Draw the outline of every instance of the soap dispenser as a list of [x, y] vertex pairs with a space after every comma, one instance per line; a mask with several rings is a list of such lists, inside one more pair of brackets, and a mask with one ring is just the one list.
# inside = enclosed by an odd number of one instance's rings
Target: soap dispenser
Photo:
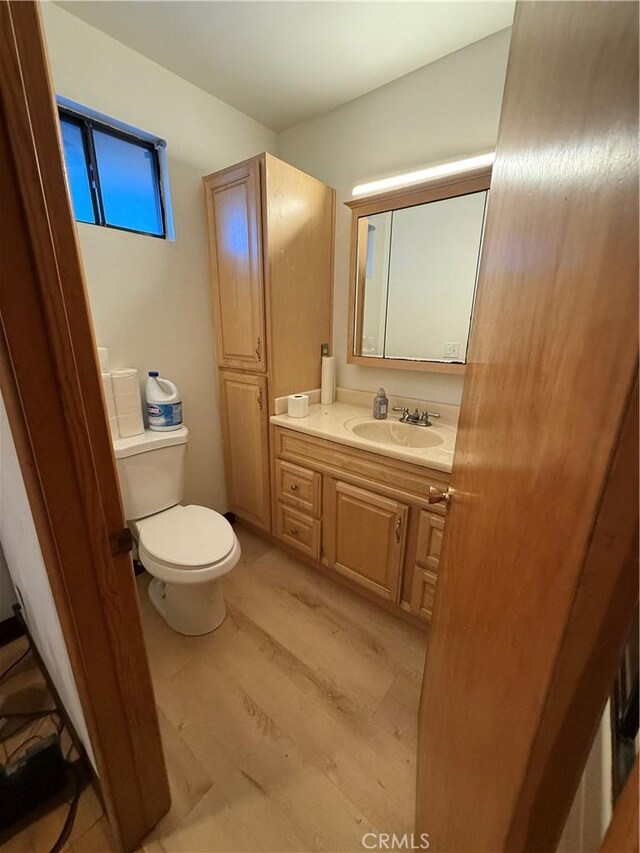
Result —
[[373, 417], [376, 419], [386, 419], [388, 414], [389, 401], [384, 388], [380, 386], [373, 402]]

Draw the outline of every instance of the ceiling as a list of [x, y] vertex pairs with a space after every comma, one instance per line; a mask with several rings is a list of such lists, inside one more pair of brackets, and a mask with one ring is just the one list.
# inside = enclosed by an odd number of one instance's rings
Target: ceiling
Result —
[[323, 113], [512, 24], [514, 2], [419, 2], [359, 0], [352, 2], [255, 2], [244, 0], [198, 2], [193, 0], [76, 0], [58, 3], [66, 10], [278, 132], [308, 118]]

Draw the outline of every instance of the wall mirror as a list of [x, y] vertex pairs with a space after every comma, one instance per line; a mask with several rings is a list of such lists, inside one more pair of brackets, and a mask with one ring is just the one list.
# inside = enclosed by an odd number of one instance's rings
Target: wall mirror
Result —
[[360, 364], [460, 373], [464, 371], [472, 316], [491, 170], [485, 169], [372, 197], [348, 201], [353, 213], [349, 315], [348, 362]]

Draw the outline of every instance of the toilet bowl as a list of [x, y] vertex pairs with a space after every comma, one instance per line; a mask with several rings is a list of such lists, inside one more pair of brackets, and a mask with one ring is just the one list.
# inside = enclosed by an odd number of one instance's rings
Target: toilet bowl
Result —
[[240, 545], [229, 522], [217, 512], [207, 508], [193, 505], [183, 506], [179, 505], [132, 524], [138, 544], [138, 555], [143, 566], [154, 577], [149, 586], [149, 599], [171, 628], [185, 635], [201, 635], [215, 630], [224, 620], [226, 612], [220, 579], [234, 567], [240, 558]]
[[155, 608], [172, 629], [186, 635], [201, 635], [215, 630], [224, 620], [226, 609], [222, 592], [221, 580], [239, 561], [241, 553], [240, 545], [231, 525], [222, 515], [211, 509], [195, 505], [182, 505], [185, 455], [189, 431], [184, 427], [168, 433], [148, 431], [137, 436], [114, 440], [114, 450], [126, 517], [137, 544], [140, 562], [153, 577], [149, 587], [149, 597]]

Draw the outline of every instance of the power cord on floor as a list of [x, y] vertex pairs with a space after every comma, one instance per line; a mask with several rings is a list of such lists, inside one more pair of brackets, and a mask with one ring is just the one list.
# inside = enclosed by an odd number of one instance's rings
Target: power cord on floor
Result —
[[27, 657], [27, 656], [32, 650], [30, 644], [27, 649], [0, 675], [0, 682], [2, 682], [7, 675], [23, 660]]
[[61, 831], [49, 853], [59, 853], [64, 847], [70, 836], [76, 816], [81, 793], [82, 793], [82, 775], [75, 762], [67, 762], [67, 766], [72, 769], [75, 779], [74, 793], [69, 805], [69, 810]]

